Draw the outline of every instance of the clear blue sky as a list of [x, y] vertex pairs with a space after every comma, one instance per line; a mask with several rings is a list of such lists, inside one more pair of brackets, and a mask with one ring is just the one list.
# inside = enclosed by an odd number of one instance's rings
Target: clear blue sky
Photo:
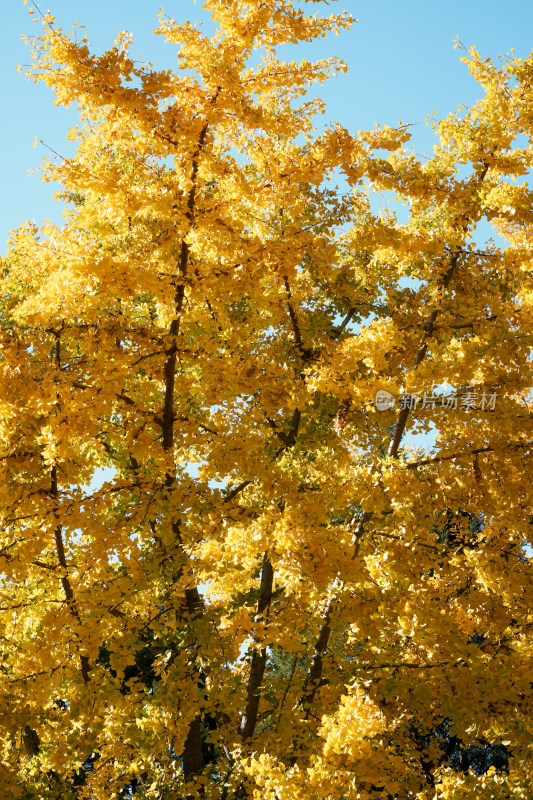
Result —
[[[527, 56], [533, 47], [533, 0], [447, 0], [443, 3], [436, 0], [341, 0], [321, 8], [325, 12], [348, 9], [358, 20], [351, 31], [299, 51], [304, 58], [337, 54], [347, 62], [350, 70], [319, 89], [328, 104], [326, 121], [337, 120], [352, 130], [367, 128], [377, 123], [418, 122], [413, 132], [416, 151], [423, 152], [431, 147], [431, 138], [423, 119], [435, 109], [442, 116], [462, 104], [468, 105], [477, 98], [477, 88], [452, 45], [457, 35], [467, 47], [475, 43], [484, 57], [496, 57], [514, 48], [517, 55]], [[0, 130], [2, 159], [1, 253], [9, 230], [26, 220], [60, 219], [60, 209], [53, 201], [53, 186], [28, 175], [46, 153], [43, 147], [32, 148], [36, 136], [67, 156], [72, 145], [64, 139], [67, 129], [75, 120], [75, 111], [55, 107], [46, 86], [32, 84], [15, 71], [16, 65], [29, 62], [29, 54], [19, 34], [37, 32], [38, 26], [32, 23], [21, 0], [5, 0], [0, 36], [1, 102], [3, 124]], [[117, 30], [128, 30], [137, 36], [134, 50], [156, 66], [171, 67], [175, 66], [175, 48], [153, 34], [160, 0], [92, 0], [91, 4], [80, 0], [48, 0], [39, 7], [55, 14], [57, 24], [65, 29], [78, 20], [84, 24], [93, 48], [99, 52], [112, 45]], [[191, 0], [169, 0], [164, 7], [166, 13], [179, 19], [198, 19], [204, 12]]]

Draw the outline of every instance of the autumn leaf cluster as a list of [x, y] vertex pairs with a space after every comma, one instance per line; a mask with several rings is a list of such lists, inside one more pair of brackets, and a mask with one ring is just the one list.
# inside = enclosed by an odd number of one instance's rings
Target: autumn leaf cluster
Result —
[[[472, 50], [462, 56], [481, 89], [478, 103], [435, 124], [435, 153], [422, 159], [409, 146], [409, 126], [351, 133], [340, 125], [317, 127], [323, 102], [307, 97], [308, 88], [346, 68], [339, 60], [282, 61], [278, 50], [350, 28], [349, 14], [319, 15], [320, 4], [269, 0], [206, 0], [216, 33], [161, 15], [156, 33], [177, 46], [178, 68], [161, 72], [131, 57], [132, 37], [122, 31], [109, 51], [95, 56], [86, 39], [59, 29], [49, 13], [32, 42], [31, 79], [48, 84], [58, 104], [79, 106], [75, 156], [44, 161], [43, 179], [57, 182], [67, 209], [63, 224], [23, 225], [13, 233], [2, 267], [0, 299], [0, 672], [0, 798], [144, 798], [393, 800], [527, 797], [533, 702], [532, 468], [533, 204], [528, 180], [533, 160], [533, 58], [493, 63]], [[487, 768], [460, 768], [448, 755], [483, 749]], [[432, 430], [437, 441], [429, 454], [405, 444], [407, 434]], [[398, 198], [398, 214], [378, 210], [383, 191]], [[376, 392], [387, 391], [397, 403], [380, 412]], [[429, 396], [439, 400], [400, 405], [399, 398]], [[470, 400], [444, 406], [441, 399], [452, 395]]]

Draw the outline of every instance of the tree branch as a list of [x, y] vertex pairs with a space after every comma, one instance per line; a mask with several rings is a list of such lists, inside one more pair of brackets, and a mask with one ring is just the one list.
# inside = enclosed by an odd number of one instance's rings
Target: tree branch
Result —
[[[68, 575], [68, 566], [66, 561], [62, 531], [62, 527], [59, 521], [59, 516], [57, 508], [59, 495], [57, 473], [57, 468], [55, 463], [51, 468], [50, 496], [54, 504], [54, 516], [57, 520], [57, 524], [54, 531], [54, 537], [58, 562], [63, 572], [60, 578], [68, 608], [79, 626], [81, 621], [73, 590]], [[82, 678], [85, 684], [89, 684], [90, 678], [89, 674], [90, 668], [90, 664], [87, 656], [81, 655], [80, 658]], [[55, 352], [55, 359], [57, 368], [61, 370], [61, 335], [58, 331], [55, 335], [56, 339]], [[57, 406], [59, 410], [59, 394], [57, 397]]]
[[[244, 741], [253, 735], [256, 725], [260, 698], [260, 687], [265, 671], [267, 655], [266, 647], [259, 651], [253, 648], [249, 677], [247, 687], [247, 696], [245, 709], [242, 716], [239, 731]], [[257, 616], [262, 615], [269, 609], [272, 600], [273, 578], [273, 569], [267, 553], [265, 553], [262, 566], [260, 592], [257, 609]]]
[[297, 316], [291, 301], [292, 300], [292, 296], [289, 283], [287, 276], [284, 276], [283, 280], [287, 295], [287, 305], [293, 331], [294, 341], [295, 346], [299, 350], [301, 355], [304, 360], [309, 360], [312, 355], [312, 350], [304, 347], [302, 336]]

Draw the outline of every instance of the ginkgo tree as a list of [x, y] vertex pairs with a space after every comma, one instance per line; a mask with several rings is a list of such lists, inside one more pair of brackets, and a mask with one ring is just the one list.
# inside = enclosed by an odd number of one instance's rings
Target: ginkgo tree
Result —
[[[178, 69], [157, 71], [130, 56], [131, 36], [120, 32], [114, 47], [98, 57], [76, 32], [64, 33], [47, 13], [33, 42], [31, 76], [49, 85], [58, 104], [78, 103], [81, 123], [69, 135], [77, 144], [74, 157], [44, 162], [43, 178], [58, 183], [67, 211], [62, 225], [23, 225], [13, 232], [1, 274], [0, 441], [1, 588], [0, 798], [107, 800], [113, 797], [297, 800], [528, 797], [533, 701], [532, 461], [533, 199], [528, 181], [533, 158], [533, 58], [495, 64], [472, 49], [463, 57], [480, 86], [480, 102], [437, 123], [434, 155], [423, 160], [410, 149], [408, 126], [351, 133], [339, 125], [317, 128], [322, 101], [305, 97], [310, 86], [345, 68], [338, 60], [284, 62], [277, 51], [351, 26], [349, 14], [319, 15], [317, 6], [282, 0], [205, 0], [216, 32], [161, 16], [157, 32], [177, 47]], [[407, 447], [406, 433], [434, 430], [435, 444], [426, 454]], [[395, 193], [402, 213], [376, 211], [380, 192]]]

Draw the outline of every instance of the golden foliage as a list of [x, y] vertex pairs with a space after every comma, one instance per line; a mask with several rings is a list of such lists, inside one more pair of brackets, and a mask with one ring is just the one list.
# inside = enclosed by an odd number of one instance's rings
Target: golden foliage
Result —
[[[323, 104], [305, 99], [306, 88], [345, 67], [336, 60], [285, 63], [276, 56], [280, 45], [307, 42], [352, 24], [348, 15], [318, 16], [286, 0], [207, 0], [217, 31], [212, 37], [162, 16], [157, 33], [179, 46], [179, 70], [157, 72], [132, 60], [127, 33], [100, 57], [45, 16], [42, 35], [34, 37], [32, 77], [52, 88], [56, 103], [81, 107], [75, 157], [44, 164], [44, 180], [57, 181], [69, 209], [63, 225], [23, 226], [13, 234], [1, 274], [0, 441], [1, 592], [0, 797], [109, 799], [130, 790], [145, 798], [367, 799], [448, 798], [526, 796], [532, 727], [532, 429], [531, 416], [533, 309], [531, 193], [526, 180], [533, 161], [533, 58], [495, 65], [472, 51], [464, 59], [485, 93], [476, 106], [439, 123], [435, 154], [423, 162], [410, 151], [405, 126], [352, 134], [336, 125], [318, 134], [312, 120]], [[482, 740], [511, 752], [511, 772], [453, 770], [442, 749], [445, 725], [467, 748]], [[406, 430], [437, 432], [433, 453], [423, 457], [401, 443]], [[400, 215], [374, 213], [371, 197], [392, 190], [407, 209]], [[396, 406], [379, 412], [373, 400], [380, 389], [396, 396]], [[497, 242], [475, 243], [484, 219], [495, 225]], [[399, 408], [401, 392], [424, 398], [415, 408]]]

